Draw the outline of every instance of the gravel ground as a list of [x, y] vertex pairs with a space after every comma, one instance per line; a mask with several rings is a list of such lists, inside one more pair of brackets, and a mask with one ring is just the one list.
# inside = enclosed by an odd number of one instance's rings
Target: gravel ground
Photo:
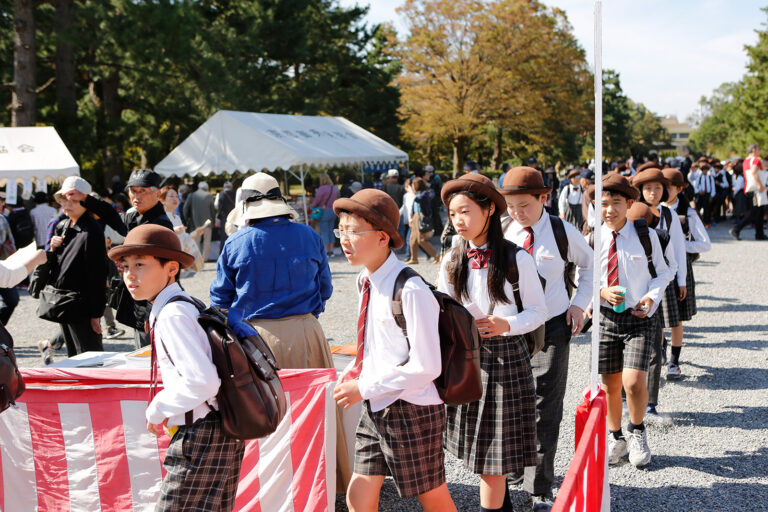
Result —
[[[757, 280], [747, 268], [768, 269], [768, 244], [747, 239], [753, 232], [744, 232], [745, 241], [735, 243], [728, 234], [729, 223], [710, 229], [714, 247], [695, 264], [699, 313], [686, 327], [685, 343], [681, 358], [684, 378], [677, 383], [666, 383], [662, 377], [659, 411], [669, 416], [669, 426], [649, 426], [649, 441], [653, 454], [651, 465], [641, 471], [626, 463], [610, 468], [611, 504], [614, 511], [719, 510], [768, 510], [768, 314], [768, 293], [765, 288], [764, 269]], [[358, 269], [350, 267], [342, 257], [331, 260], [335, 290], [321, 321], [331, 344], [345, 344], [353, 341], [356, 303], [353, 284]], [[559, 484], [574, 452], [574, 412], [589, 378], [589, 338], [583, 335], [572, 341], [569, 378], [556, 469]], [[41, 366], [36, 341], [55, 333], [55, 326], [35, 317], [36, 301], [24, 295], [8, 326], [16, 339], [16, 351], [22, 366]], [[447, 455], [446, 462], [449, 486], [459, 511], [479, 510], [478, 477], [464, 470], [459, 462]], [[382, 491], [381, 511], [419, 511], [416, 500], [400, 500], [391, 481], [387, 481]], [[216, 273], [212, 263], [206, 269], [181, 281], [187, 290], [204, 300], [208, 300], [208, 286]], [[427, 279], [435, 280], [438, 266], [429, 264], [422, 254], [422, 263], [415, 268]], [[127, 336], [104, 345], [106, 350], [132, 350], [132, 338]], [[512, 493], [518, 510], [526, 510], [530, 506], [527, 494], [517, 487]], [[346, 511], [343, 498], [339, 498], [337, 509]]]

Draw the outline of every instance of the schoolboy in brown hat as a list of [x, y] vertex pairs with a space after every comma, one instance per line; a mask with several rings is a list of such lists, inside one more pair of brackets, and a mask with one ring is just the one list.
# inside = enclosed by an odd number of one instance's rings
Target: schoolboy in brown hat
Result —
[[[503, 221], [505, 238], [521, 247], [532, 256], [538, 273], [546, 282], [544, 290], [547, 309], [544, 348], [532, 357], [530, 362], [536, 386], [536, 428], [537, 442], [536, 465], [525, 469], [523, 487], [530, 493], [535, 504], [553, 505], [552, 490], [555, 478], [554, 465], [566, 387], [571, 336], [582, 330], [585, 311], [592, 297], [593, 252], [576, 227], [548, 214], [544, 208], [547, 192], [539, 172], [528, 167], [517, 167], [508, 173], [504, 188], [501, 192], [504, 196], [509, 217]], [[572, 300], [565, 280], [575, 279]], [[578, 269], [578, 277], [565, 275], [570, 266]], [[573, 207], [580, 212], [581, 202], [581, 196]], [[562, 257], [559, 246], [564, 243], [566, 256]]]
[[[606, 390], [608, 409], [607, 422], [610, 433], [608, 441], [608, 464], [616, 464], [628, 453], [631, 464], [640, 467], [650, 463], [651, 455], [643, 422], [648, 402], [647, 373], [657, 324], [651, 317], [655, 314], [666, 287], [672, 276], [664, 260], [658, 237], [654, 231], [649, 231], [652, 252], [651, 256], [655, 277], [651, 273], [645, 251], [635, 225], [627, 220], [627, 212], [640, 195], [622, 175], [610, 175], [603, 180], [603, 192], [598, 204], [604, 222], [601, 228], [601, 246], [594, 249], [600, 253], [601, 269], [600, 340], [598, 369]], [[622, 401], [622, 387], [626, 390], [629, 415], [629, 444], [621, 431]], [[588, 193], [591, 199], [595, 200], [595, 187], [591, 186]], [[624, 312], [616, 312], [613, 307]]]
[[580, 184], [580, 171], [577, 169], [573, 169], [566, 174], [569, 182], [561, 191], [558, 200], [558, 208], [560, 217], [573, 225], [580, 231], [584, 221], [582, 213], [582, 198], [584, 191]]
[[416, 497], [426, 511], [456, 511], [446, 484], [443, 445], [447, 414], [433, 381], [441, 372], [440, 343], [438, 329], [439, 305], [423, 280], [413, 277], [405, 283], [402, 293], [402, 305], [408, 331], [407, 339], [392, 315], [391, 301], [396, 279], [405, 266], [391, 250], [401, 248], [404, 242], [398, 231], [400, 212], [394, 200], [384, 192], [376, 189], [363, 189], [351, 197], [335, 200], [333, 207], [339, 218], [339, 227], [335, 233], [350, 264], [364, 266], [357, 279], [357, 288], [360, 295], [357, 329], [357, 356], [343, 373], [334, 391], [334, 397], [339, 405], [345, 408], [363, 400], [363, 410], [356, 436], [356, 451], [353, 475], [347, 491], [347, 505], [354, 511], [378, 511], [379, 493], [385, 477], [391, 474], [401, 497]]
[[195, 306], [182, 300], [173, 301], [175, 297], [191, 298], [177, 284], [179, 272], [193, 263], [194, 257], [181, 250], [179, 238], [170, 228], [146, 223], [131, 230], [126, 237], [124, 244], [111, 250], [108, 256], [123, 267], [123, 279], [133, 299], [150, 301], [151, 309], [149, 317], [153, 367], [159, 366], [163, 379], [163, 389], [153, 397], [146, 411], [147, 429], [159, 437], [166, 429], [172, 439], [163, 462], [167, 474], [162, 483], [156, 511], [203, 510], [213, 512], [233, 510], [245, 443], [225, 436], [222, 432], [216, 397], [221, 382], [212, 361], [210, 345], [206, 334], [197, 322], [198, 311]]

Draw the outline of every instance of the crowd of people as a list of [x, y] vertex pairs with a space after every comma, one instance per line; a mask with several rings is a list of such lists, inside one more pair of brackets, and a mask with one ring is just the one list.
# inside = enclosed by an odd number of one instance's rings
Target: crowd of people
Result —
[[[567, 382], [570, 338], [590, 328], [594, 309], [600, 307], [598, 368], [607, 397], [610, 465], [627, 458], [639, 468], [651, 462], [645, 424], [662, 422], [658, 391], [663, 365], [669, 382], [682, 376], [683, 324], [696, 314], [694, 261], [711, 247], [707, 227], [731, 213], [738, 222], [732, 231], [736, 239], [751, 221], [761, 240], [767, 180], [758, 147], [751, 147], [748, 159], [723, 163], [706, 157], [664, 163], [655, 158], [603, 165], [602, 196], [595, 197], [594, 166], [542, 169], [534, 159], [519, 167], [506, 166], [496, 183], [481, 173], [476, 163], [469, 161], [462, 176], [444, 183], [431, 166], [411, 176], [396, 168], [365, 186], [357, 180], [340, 188], [324, 173], [309, 204], [315, 229], [294, 221], [298, 216], [273, 177], [261, 172], [248, 176], [236, 190], [229, 184], [214, 198], [204, 181], [193, 191], [162, 186], [160, 175], [150, 170], [134, 170], [125, 186], [128, 201], [121, 201], [122, 185], [115, 184], [115, 194], [94, 194], [88, 181], [73, 175], [53, 195], [60, 209], [46, 207], [44, 194], [27, 214], [26, 239], [43, 248], [16, 275], [36, 267], [29, 286], [39, 291], [41, 309], [61, 325], [60, 335], [39, 345], [47, 365], [54, 350], [66, 345], [69, 356], [102, 348], [101, 316], [106, 317], [109, 337], [119, 322], [133, 330], [137, 347], [152, 344], [166, 387], [151, 400], [146, 413], [149, 430], [172, 435], [158, 510], [180, 510], [192, 501], [205, 510], [231, 510], [244, 446], [224, 436], [215, 411], [219, 384], [205, 334], [194, 320], [196, 307], [170, 299], [185, 294], [181, 286], [181, 271], [207, 259], [214, 229], [220, 230], [221, 247], [210, 301], [227, 313], [228, 325], [239, 335], [260, 334], [282, 368], [332, 368], [334, 362], [319, 318], [334, 290], [328, 259], [339, 248], [352, 266], [363, 266], [358, 278], [357, 355], [340, 376], [333, 395], [341, 409], [364, 402], [356, 436], [354, 465], [350, 467], [342, 424], [337, 422], [337, 484], [352, 511], [377, 510], [383, 478], [391, 475], [401, 497], [416, 497], [425, 510], [455, 510], [445, 479], [444, 450], [449, 451], [480, 477], [479, 498], [482, 511], [511, 511], [510, 485], [522, 484], [539, 512], [553, 505], [554, 464]], [[473, 313], [481, 340], [482, 398], [457, 406], [445, 406], [433, 382], [441, 373], [438, 303], [428, 284], [417, 276], [407, 279], [401, 290], [403, 329], [392, 307], [394, 284], [406, 266], [418, 263], [420, 249], [439, 267], [437, 290], [454, 298]], [[19, 206], [0, 218], [1, 248], [23, 239]], [[525, 336], [544, 325], [544, 347], [532, 353]], [[600, 272], [600, 305], [592, 304], [593, 272]], [[595, 227], [600, 226], [599, 268], [593, 268]], [[442, 234], [439, 250], [431, 242], [436, 233]], [[622, 408], [629, 417], [624, 434]]]

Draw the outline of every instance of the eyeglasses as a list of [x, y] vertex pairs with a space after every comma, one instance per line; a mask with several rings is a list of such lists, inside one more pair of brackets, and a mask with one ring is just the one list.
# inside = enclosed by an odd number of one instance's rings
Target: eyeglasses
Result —
[[353, 238], [366, 233], [380, 231], [376, 230], [356, 231], [358, 232], [352, 231], [343, 231], [339, 229], [334, 229], [333, 232], [336, 237], [340, 239], [345, 237], [348, 238]]

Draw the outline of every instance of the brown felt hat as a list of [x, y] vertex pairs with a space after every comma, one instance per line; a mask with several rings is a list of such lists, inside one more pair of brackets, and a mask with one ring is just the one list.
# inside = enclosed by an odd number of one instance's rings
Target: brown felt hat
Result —
[[660, 169], [660, 167], [658, 163], [651, 161], [650, 161], [640, 165], [637, 169], [637, 173], [640, 173], [649, 169]]
[[577, 177], [580, 176], [581, 172], [579, 169], [578, 169], [575, 168], [568, 172], [567, 177], [569, 179], [573, 177]]
[[542, 173], [536, 169], [531, 167], [524, 166], [513, 168], [508, 171], [504, 178], [504, 185], [500, 192], [504, 195], [512, 195], [525, 194], [538, 195], [552, 192], [551, 188], [544, 185]]
[[632, 185], [639, 188], [643, 184], [654, 182], [659, 182], [665, 187], [670, 184], [668, 179], [664, 176], [661, 170], [657, 168], [652, 168], [645, 171], [634, 176], [632, 181]]
[[626, 216], [631, 222], [640, 218], [644, 218], [649, 226], [653, 228], [657, 225], [660, 217], [658, 211], [639, 201], [636, 201], [628, 210]]
[[[470, 191], [478, 193], [487, 197], [495, 203], [496, 207], [496, 213], [500, 214], [506, 210], [506, 201], [496, 188], [490, 179], [480, 174], [467, 174], [457, 179], [451, 180], [444, 184], [441, 193], [442, 202], [448, 207], [448, 200], [451, 195], [457, 192], [466, 191]], [[508, 178], [514, 169], [507, 172], [505, 180]]]
[[662, 173], [669, 182], [669, 184], [685, 188], [688, 184], [683, 175], [678, 169], [672, 168], [666, 168], [662, 170]]
[[333, 210], [338, 215], [344, 210], [361, 217], [378, 229], [386, 232], [390, 237], [390, 246], [395, 249], [401, 248], [404, 243], [402, 236], [397, 232], [400, 221], [400, 212], [395, 202], [388, 194], [381, 190], [371, 188], [361, 190], [350, 197], [337, 199], [333, 204]]
[[[632, 186], [625, 176], [618, 174], [605, 176], [602, 182], [603, 191], [614, 191], [619, 192], [634, 200], [639, 199], [639, 190]], [[595, 185], [590, 185], [587, 191], [588, 196], [591, 200], [595, 200]]]
[[128, 232], [123, 244], [110, 250], [108, 254], [109, 258], [116, 262], [127, 255], [146, 255], [176, 261], [180, 263], [181, 268], [189, 268], [194, 262], [194, 257], [181, 249], [181, 245], [178, 235], [173, 231], [165, 227], [153, 224], [143, 224]]

